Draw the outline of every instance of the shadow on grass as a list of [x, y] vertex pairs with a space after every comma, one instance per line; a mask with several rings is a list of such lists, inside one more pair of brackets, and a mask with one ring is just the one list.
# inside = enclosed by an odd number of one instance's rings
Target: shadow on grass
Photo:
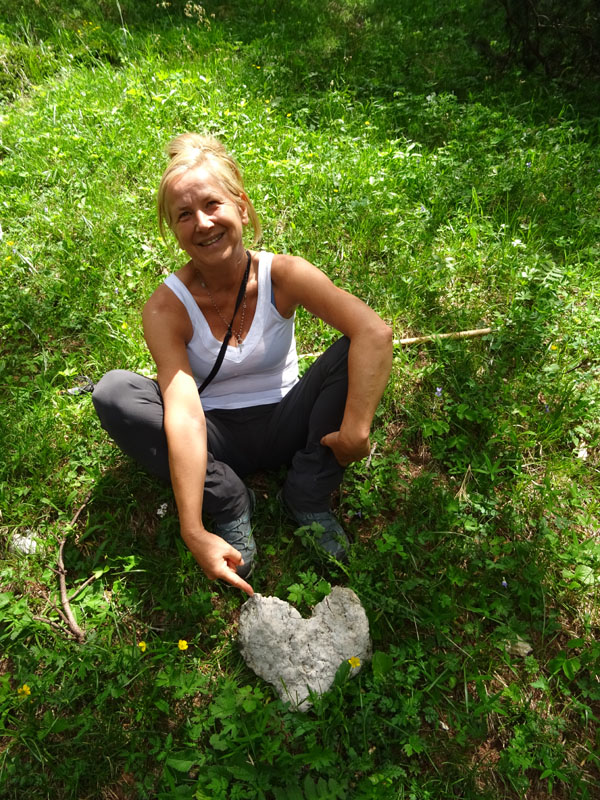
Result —
[[[581, 113], [594, 113], [597, 91], [592, 80], [565, 88], [549, 82], [540, 69], [527, 73], [511, 65], [502, 4], [479, 0], [456, 0], [448, 5], [429, 0], [416, 4], [401, 0], [366, 0], [362, 2], [306, 0], [267, 0], [258, 4], [237, 0], [192, 3], [187, 0], [141, 3], [130, 0], [100, 4], [79, 0], [66, 7], [58, 0], [41, 0], [36, 5], [19, 0], [7, 10], [6, 18], [27, 45], [34, 45], [37, 38], [55, 40], [69, 48], [75, 60], [95, 60], [119, 67], [128, 59], [128, 32], [147, 37], [148, 46], [159, 35], [161, 52], [176, 55], [182, 46], [181, 33], [185, 32], [187, 46], [201, 58], [207, 44], [203, 38], [208, 34], [211, 48], [221, 42], [247, 61], [245, 82], [259, 91], [266, 87], [290, 101], [320, 97], [325, 106], [331, 91], [342, 91], [357, 104], [387, 113], [392, 127], [410, 131], [412, 103], [403, 102], [412, 95], [453, 94], [460, 100], [485, 102], [506, 92], [511, 114], [544, 119], [559, 114], [567, 103]], [[15, 54], [22, 70], [34, 69]], [[48, 53], [40, 62], [51, 60]]]

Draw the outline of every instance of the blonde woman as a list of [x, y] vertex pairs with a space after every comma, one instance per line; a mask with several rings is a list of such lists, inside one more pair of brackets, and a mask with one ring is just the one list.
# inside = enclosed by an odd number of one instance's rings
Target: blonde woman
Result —
[[[363, 301], [335, 286], [324, 273], [300, 257], [246, 249], [243, 238], [246, 227], [252, 225], [256, 242], [260, 235], [259, 219], [246, 193], [238, 166], [218, 140], [189, 132], [173, 139], [167, 147], [170, 159], [157, 192], [160, 231], [168, 228], [190, 260], [157, 288], [143, 309], [144, 334], [157, 369], [157, 382], [122, 369], [107, 373], [94, 389], [93, 400], [102, 425], [122, 449], [152, 473], [172, 483], [183, 540], [209, 579], [222, 579], [252, 595], [253, 589], [247, 581], [255, 561], [256, 547], [252, 531], [253, 496], [243, 479], [257, 470], [274, 470], [287, 465], [287, 477], [278, 498], [297, 526], [318, 523], [323, 529], [319, 546], [334, 559], [347, 560], [349, 545], [346, 535], [330, 508], [330, 495], [339, 486], [346, 466], [369, 455], [371, 421], [388, 380], [392, 359], [392, 330]], [[294, 330], [295, 311], [300, 305], [343, 334], [299, 379]], [[204, 526], [205, 515], [212, 521], [211, 530]]]

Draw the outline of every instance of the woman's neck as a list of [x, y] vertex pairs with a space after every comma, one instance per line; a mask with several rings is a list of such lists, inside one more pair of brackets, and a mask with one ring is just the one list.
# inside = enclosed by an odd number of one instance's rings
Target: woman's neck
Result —
[[212, 294], [237, 290], [247, 264], [249, 250], [242, 249], [236, 256], [230, 259], [216, 270], [213, 270], [204, 266], [197, 268], [191, 260], [188, 265], [195, 274], [195, 279], [202, 288], [206, 289]]

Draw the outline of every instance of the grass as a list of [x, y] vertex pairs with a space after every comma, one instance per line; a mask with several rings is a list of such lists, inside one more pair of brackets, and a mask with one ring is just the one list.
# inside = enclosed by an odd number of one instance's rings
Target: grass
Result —
[[[57, 3], [8, 3], [0, 24], [0, 327], [1, 562], [0, 567], [0, 794], [7, 798], [234, 798], [276, 800], [598, 797], [598, 719], [600, 695], [598, 493], [600, 325], [598, 290], [600, 160], [595, 85], [565, 86], [506, 63], [503, 23], [492, 6], [473, 0], [416, 4], [359, 0], [244, 3]], [[494, 334], [472, 341], [445, 341], [396, 351], [392, 378], [377, 417], [372, 458], [350, 469], [338, 498], [340, 514], [356, 543], [345, 571], [320, 564], [276, 511], [277, 476], [256, 476], [259, 563], [254, 588], [293, 602], [305, 613], [337, 582], [352, 587], [368, 611], [374, 648], [374, 660], [351, 682], [343, 678], [305, 714], [294, 713], [245, 667], [235, 643], [240, 594], [207, 582], [181, 543], [172, 495], [121, 456], [100, 429], [87, 394], [67, 394], [83, 374], [95, 379], [117, 366], [153, 374], [139, 324], [142, 302], [182, 258], [158, 238], [153, 204], [168, 138], [187, 129], [219, 134], [244, 167], [249, 193], [263, 220], [265, 248], [302, 254], [373, 306], [401, 336], [491, 326]], [[72, 604], [87, 639], [82, 646], [38, 617], [59, 623], [56, 556], [64, 535], [68, 588], [95, 577]], [[297, 331], [301, 354], [322, 350], [336, 334], [301, 312]], [[15, 534], [36, 537], [37, 553], [20, 556], [10, 548]]]

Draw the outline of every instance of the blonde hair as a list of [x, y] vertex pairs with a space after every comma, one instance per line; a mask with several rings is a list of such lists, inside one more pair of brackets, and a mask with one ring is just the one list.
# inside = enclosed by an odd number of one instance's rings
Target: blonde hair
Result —
[[[205, 165], [233, 199], [238, 202], [245, 193], [242, 175], [239, 167], [235, 160], [229, 155], [221, 142], [215, 138], [194, 133], [184, 133], [172, 139], [167, 146], [167, 151], [170, 161], [162, 176], [157, 195], [158, 224], [161, 235], [165, 239], [165, 226], [171, 229], [173, 221], [170, 216], [167, 198], [169, 189], [173, 182], [190, 169]], [[260, 221], [252, 203], [246, 196], [245, 203], [254, 234], [254, 243], [260, 239], [262, 231]]]

